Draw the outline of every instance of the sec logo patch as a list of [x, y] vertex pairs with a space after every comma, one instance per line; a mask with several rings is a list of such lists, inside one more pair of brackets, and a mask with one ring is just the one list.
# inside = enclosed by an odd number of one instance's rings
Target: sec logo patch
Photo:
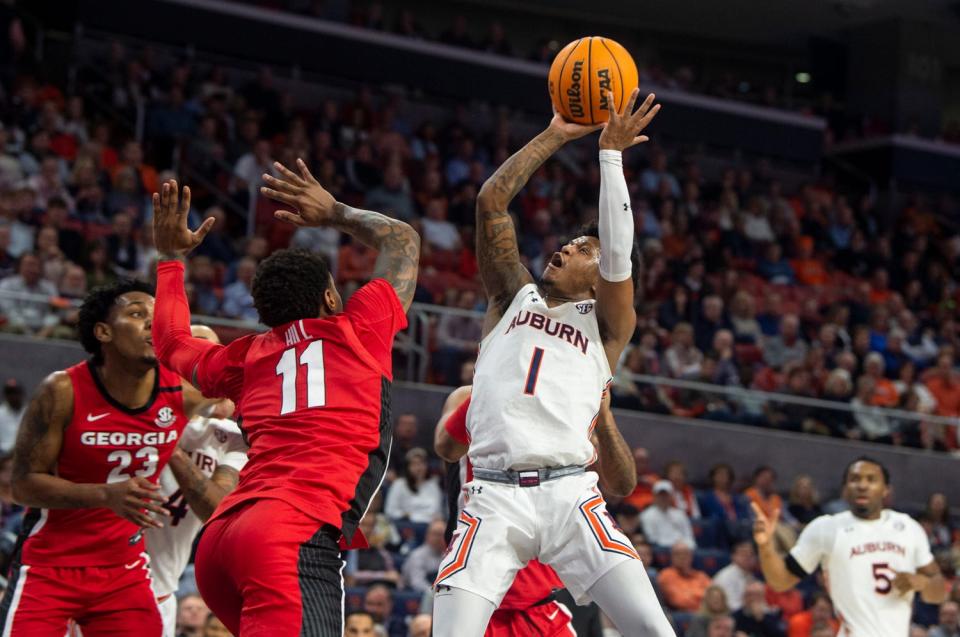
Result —
[[176, 421], [176, 417], [171, 407], [165, 406], [160, 409], [155, 420], [155, 424], [160, 427], [165, 428], [170, 426]]

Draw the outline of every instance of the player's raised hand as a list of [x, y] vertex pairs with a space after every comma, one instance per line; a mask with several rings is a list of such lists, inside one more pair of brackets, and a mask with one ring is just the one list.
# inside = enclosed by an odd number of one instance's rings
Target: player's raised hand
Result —
[[187, 220], [190, 209], [191, 194], [189, 187], [184, 187], [181, 194], [176, 180], [170, 180], [162, 184], [160, 193], [153, 193], [154, 216], [153, 221], [155, 246], [160, 256], [182, 256], [200, 244], [215, 222], [215, 218], [208, 217], [195, 232], [188, 228]]
[[159, 486], [142, 477], [135, 477], [122, 482], [111, 483], [106, 485], [107, 507], [119, 516], [141, 527], [151, 527], [162, 528], [163, 524], [147, 513], [151, 512], [162, 516], [169, 516], [170, 512], [161, 505], [167, 500], [159, 491]]
[[638, 87], [631, 94], [625, 104], [616, 105], [612, 91], [606, 93], [610, 116], [599, 138], [599, 148], [622, 151], [634, 145], [643, 143], [649, 140], [648, 136], [640, 134], [650, 123], [660, 110], [660, 104], [654, 105], [655, 95], [650, 93], [639, 107], [634, 111], [640, 92]]
[[773, 542], [775, 529], [780, 517], [780, 508], [776, 509], [772, 516], [768, 517], [763, 511], [755, 502], [751, 502], [751, 507], [754, 513], [755, 517], [753, 528], [753, 534], [755, 543], [759, 546], [765, 546]]
[[319, 226], [329, 222], [333, 219], [337, 202], [331, 194], [323, 188], [310, 172], [303, 160], [298, 158], [296, 162], [299, 174], [293, 172], [278, 162], [273, 163], [275, 167], [281, 174], [281, 179], [268, 174], [262, 176], [268, 186], [261, 187], [261, 193], [271, 199], [291, 206], [296, 212], [281, 210], [274, 211], [275, 217], [298, 226]]
[[570, 122], [564, 119], [557, 110], [553, 107], [553, 117], [548, 128], [561, 134], [566, 142], [572, 141], [579, 138], [601, 129], [603, 124], [593, 125], [587, 125]]

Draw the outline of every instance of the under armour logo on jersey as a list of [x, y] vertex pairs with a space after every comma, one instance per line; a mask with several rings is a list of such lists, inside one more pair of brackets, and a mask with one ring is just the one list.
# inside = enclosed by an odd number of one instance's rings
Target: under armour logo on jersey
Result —
[[482, 493], [483, 486], [471, 486], [470, 489], [470, 493], [473, 495], [477, 495]]
[[594, 303], [590, 302], [583, 303], [579, 303], [575, 305], [575, 306], [579, 313], [584, 315], [590, 313], [594, 307]]
[[625, 212], [630, 211], [630, 207], [629, 203], [624, 203], [623, 205], [623, 209]]
[[176, 416], [171, 407], [165, 406], [160, 409], [155, 420], [155, 424], [160, 427], [166, 428], [173, 424], [176, 420]]

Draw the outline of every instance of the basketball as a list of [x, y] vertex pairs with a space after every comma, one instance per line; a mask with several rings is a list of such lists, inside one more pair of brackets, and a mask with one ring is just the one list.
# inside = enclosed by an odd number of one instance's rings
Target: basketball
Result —
[[556, 56], [551, 66], [548, 77], [548, 89], [554, 106], [566, 121], [589, 125], [603, 123], [608, 119], [608, 107], [604, 91], [609, 89], [613, 92], [616, 103], [621, 104], [628, 99], [632, 91], [638, 84], [638, 74], [636, 65], [630, 53], [616, 41], [598, 36], [579, 38], [565, 46]]

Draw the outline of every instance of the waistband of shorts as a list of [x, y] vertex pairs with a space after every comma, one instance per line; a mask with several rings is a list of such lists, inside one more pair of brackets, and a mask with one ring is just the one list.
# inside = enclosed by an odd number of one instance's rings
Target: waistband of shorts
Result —
[[530, 487], [539, 486], [541, 483], [565, 477], [582, 474], [587, 470], [584, 466], [574, 465], [575, 466], [558, 467], [524, 470], [496, 470], [473, 467], [473, 477], [478, 480], [507, 484], [523, 487]]

